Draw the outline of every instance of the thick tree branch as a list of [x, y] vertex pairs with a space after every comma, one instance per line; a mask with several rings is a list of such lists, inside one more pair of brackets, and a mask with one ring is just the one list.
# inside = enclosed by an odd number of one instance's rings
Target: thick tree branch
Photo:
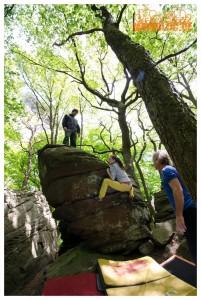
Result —
[[92, 29], [84, 31], [77, 32], [72, 34], [68, 36], [66, 40], [65, 40], [60, 43], [55, 42], [53, 45], [53, 46], [57, 46], [60, 47], [67, 43], [69, 40], [76, 36], [88, 34], [92, 34], [91, 33], [100, 31], [103, 32], [103, 29], [99, 28], [96, 28]]
[[9, 14], [10, 16], [15, 5], [13, 4], [9, 5], [11, 4], [5, 4], [4, 9], [4, 16], [5, 18], [9, 16]]
[[101, 74], [103, 81], [105, 84], [107, 90], [107, 94], [111, 94], [109, 87], [109, 86], [104, 75], [103, 68], [103, 59], [99, 58], [99, 60], [101, 68]]
[[85, 79], [85, 68], [81, 63], [76, 50], [76, 45], [75, 41], [73, 41], [75, 48], [76, 53], [75, 53], [77, 61], [79, 66], [81, 77], [80, 83], [91, 93], [96, 96], [101, 100], [104, 102], [109, 103], [107, 104], [113, 107], [117, 107], [119, 102], [115, 99], [107, 98], [107, 97], [102, 95], [101, 93], [96, 90], [95, 90], [88, 85]]
[[168, 55], [162, 59], [160, 59], [157, 63], [156, 61], [156, 65], [157, 65], [166, 60], [172, 57], [174, 57], [186, 51], [192, 46], [197, 43], [197, 39], [187, 47], [179, 51]]
[[111, 109], [103, 108], [99, 106], [100, 107], [91, 104], [91, 103], [85, 96], [82, 92], [80, 88], [78, 88], [80, 92], [83, 97], [84, 99], [85, 97], [85, 100], [89, 103], [91, 107], [101, 110], [112, 112], [114, 112], [118, 114], [118, 112], [113, 109]]
[[167, 36], [164, 42], [163, 43], [161, 55], [161, 59], [162, 59], [165, 48], [166, 43], [169, 37], [169, 34], [167, 34]]
[[[34, 89], [34, 88], [31, 81], [30, 80], [28, 76], [25, 72], [24, 70], [22, 73], [22, 78], [23, 78], [25, 83], [28, 87], [33, 93], [37, 100], [40, 104], [40, 105], [44, 112], [46, 110], [42, 103], [41, 102], [39, 98], [40, 97], [43, 99], [46, 104], [47, 105], [48, 105], [47, 103], [40, 93]], [[25, 76], [26, 74], [26, 78]], [[39, 97], [38, 96], [39, 94]]]
[[157, 151], [157, 149], [161, 149], [161, 147], [162, 143], [161, 143], [160, 139], [156, 141], [157, 140], [155, 140], [150, 136], [151, 132], [154, 128], [153, 126], [147, 133], [147, 136], [150, 142], [152, 143], [154, 151]]
[[[177, 72], [177, 76], [178, 82], [176, 83], [178, 83], [184, 87], [184, 90], [186, 90], [189, 96], [187, 96], [183, 94], [183, 90], [180, 92], [177, 93], [181, 95], [180, 96], [185, 98], [191, 101], [196, 108], [197, 108], [197, 101], [193, 94], [193, 93], [190, 86], [190, 82], [194, 74], [193, 71], [191, 74], [189, 71], [189, 66], [194, 69], [191, 63], [187, 63], [189, 64], [183, 66], [180, 71]], [[174, 64], [172, 59], [170, 59], [170, 61], [176, 69], [177, 67], [178, 69], [178, 59], [176, 56], [174, 60], [175, 61]], [[186, 74], [190, 75], [187, 80], [185, 73]], [[180, 79], [180, 76], [183, 80], [183, 83]], [[187, 69], [188, 71], [185, 70]]]
[[[117, 82], [116, 78], [117, 74], [116, 76], [114, 75], [113, 77], [113, 74], [109, 67], [108, 63], [107, 65], [107, 68], [110, 73], [111, 75], [112, 73], [113, 79], [113, 80], [111, 84], [111, 88], [109, 88], [109, 85], [106, 80], [105, 76], [103, 74], [102, 79], [104, 80], [105, 78], [105, 85], [108, 86], [108, 89], [107, 96], [111, 95], [113, 93], [115, 85], [116, 80]], [[105, 58], [107, 54], [107, 51], [102, 59], [100, 55], [100, 59], [103, 66], [103, 62], [103, 61]], [[103, 90], [105, 94], [106, 97], [106, 93], [102, 87], [101, 90]], [[103, 72], [103, 67], [102, 68], [101, 73]], [[104, 76], [104, 79], [103, 78]]]
[[[17, 54], [18, 54], [27, 60], [30, 61], [31, 64], [42, 67], [42, 68], [53, 71], [60, 73], [65, 74], [69, 76], [74, 79], [77, 83], [81, 83], [81, 80], [76, 77], [75, 77], [71, 74], [68, 72], [64, 70], [62, 70], [51, 68], [49, 67], [34, 61], [35, 60], [33, 60], [19, 52], [14, 52]], [[65, 64], [65, 65], [70, 71], [74, 71], [70, 68]]]
[[121, 10], [117, 21], [116, 24], [117, 27], [119, 28], [120, 23], [124, 12], [127, 6], [127, 4], [125, 4]]
[[121, 100], [125, 105], [126, 99], [127, 101], [126, 95], [129, 88], [130, 83], [132, 79], [133, 78], [129, 77], [128, 73], [126, 72], [126, 68], [124, 68], [124, 73], [126, 77], [126, 83], [123, 91], [121, 95]]
[[[102, 129], [100, 132], [100, 137], [103, 143], [107, 149], [111, 150], [110, 147], [111, 146], [108, 146], [104, 139], [102, 135], [103, 132], [106, 128], [107, 127], [103, 124], [99, 124], [102, 125], [103, 128]], [[109, 130], [110, 136], [110, 144], [111, 142], [111, 133]]]
[[36, 102], [36, 106], [39, 117], [41, 121], [41, 125], [44, 131], [48, 145], [50, 143], [49, 140], [49, 138], [47, 132], [45, 128], [43, 119], [41, 115], [40, 110], [38, 103], [39, 102]]
[[134, 103], [138, 100], [139, 96], [138, 90], [135, 91], [136, 94], [135, 98], [131, 100], [126, 104], [126, 108], [130, 106], [130, 105]]
[[83, 144], [79, 145], [76, 146], [88, 147], [91, 147], [93, 149], [93, 153], [101, 154], [110, 153], [116, 153], [114, 152], [118, 153], [122, 153], [122, 151], [121, 150], [113, 149], [101, 151], [97, 151], [94, 147], [93, 145]]
[[184, 82], [184, 85], [189, 95], [189, 98], [191, 101], [195, 106], [196, 108], [197, 106], [197, 102], [192, 92], [190, 87], [189, 82], [186, 78], [184, 74], [184, 73], [181, 72], [179, 73], [182, 78]]
[[137, 110], [137, 115], [139, 127], [140, 127], [143, 133], [142, 137], [143, 139], [143, 143], [142, 147], [138, 156], [137, 162], [139, 165], [142, 158], [142, 156], [146, 148], [146, 144], [147, 146], [146, 142], [145, 133], [146, 131], [150, 131], [144, 127], [144, 125], [143, 120], [142, 122], [140, 115], [141, 107], [140, 105], [140, 109]]
[[126, 96], [126, 101], [127, 101], [131, 98], [132, 98], [134, 94], [138, 93], [138, 90], [137, 89], [131, 93], [127, 98]]

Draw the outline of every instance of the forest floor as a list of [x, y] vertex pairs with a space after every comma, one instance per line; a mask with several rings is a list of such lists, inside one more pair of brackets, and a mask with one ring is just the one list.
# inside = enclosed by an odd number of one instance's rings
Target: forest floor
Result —
[[[163, 247], [155, 247], [154, 251], [149, 255], [151, 257], [157, 261], [160, 264], [166, 260], [173, 255], [176, 254], [186, 259], [191, 260], [189, 256], [188, 255], [188, 251], [185, 246], [181, 248], [183, 241], [181, 237], [182, 236], [174, 235], [170, 243]], [[28, 284], [21, 289], [19, 289], [12, 295], [19, 296], [40, 296], [42, 292], [44, 285], [44, 270], [41, 270]]]

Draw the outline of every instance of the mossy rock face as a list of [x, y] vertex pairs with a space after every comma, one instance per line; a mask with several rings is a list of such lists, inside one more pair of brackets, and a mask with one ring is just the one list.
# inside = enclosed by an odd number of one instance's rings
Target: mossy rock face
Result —
[[68, 147], [64, 145], [47, 145], [40, 150], [38, 155], [39, 167], [39, 174], [42, 186], [45, 189], [54, 181], [62, 178], [75, 176], [76, 175], [87, 174], [92, 172], [106, 169], [108, 166], [107, 164], [99, 159], [95, 156], [79, 149], [75, 148]]
[[134, 182], [134, 201], [131, 203], [128, 198], [128, 192], [118, 192], [109, 188], [103, 202], [98, 202], [95, 198], [99, 192], [103, 179], [108, 177], [106, 170], [108, 165], [95, 156], [81, 150], [61, 145], [47, 145], [39, 151], [39, 160], [40, 178], [43, 191], [49, 204], [54, 208], [53, 217], [62, 222], [61, 231], [63, 239], [65, 245], [72, 244], [71, 240], [64, 237], [69, 236], [75, 236], [85, 241], [89, 247], [98, 249], [103, 253], [111, 253], [128, 251], [132, 251], [138, 247], [140, 242], [150, 238], [150, 233], [148, 226], [151, 220], [149, 212], [139, 190], [138, 190]]
[[93, 197], [97, 195], [103, 178], [106, 177], [106, 168], [109, 166], [104, 162], [98, 159], [97, 157], [79, 149], [69, 147], [60, 145], [47, 145], [39, 151], [38, 162], [39, 160], [39, 174], [43, 192], [47, 199], [47, 200], [52, 207], [56, 207], [65, 203], [73, 202], [82, 199]]
[[148, 228], [148, 225], [150, 221], [150, 216], [145, 204], [140, 206], [138, 202], [129, 203], [126, 194], [120, 193], [115, 193], [107, 196], [104, 202], [98, 202], [93, 199], [87, 199], [56, 208], [53, 214], [54, 217], [61, 220], [62, 224], [61, 229], [62, 236], [65, 236], [65, 232], [72, 235], [78, 236], [83, 240], [85, 240], [90, 247], [99, 249], [101, 253], [131, 252], [137, 248], [140, 242], [150, 238], [151, 234]]
[[170, 220], [175, 218], [175, 214], [171, 205], [164, 190], [165, 189], [163, 189], [158, 192], [154, 193], [154, 204], [156, 212], [155, 217], [156, 222], [163, 222], [167, 220]]
[[88, 246], [84, 243], [82, 243], [69, 250], [62, 255], [57, 258], [53, 263], [48, 266], [45, 273], [45, 278], [49, 278], [56, 277], [66, 276], [83, 273], [97, 273], [97, 262], [99, 258], [121, 261], [138, 258], [133, 256], [128, 256], [117, 254], [104, 254], [86, 247]]
[[70, 275], [82, 273], [86, 273], [95, 272], [96, 270], [97, 265], [97, 261], [101, 256], [101, 254], [92, 250], [91, 250], [82, 244], [81, 244], [69, 250], [57, 258], [55, 262], [53, 263], [47, 268], [45, 276], [46, 278], [53, 277], [67, 276]]

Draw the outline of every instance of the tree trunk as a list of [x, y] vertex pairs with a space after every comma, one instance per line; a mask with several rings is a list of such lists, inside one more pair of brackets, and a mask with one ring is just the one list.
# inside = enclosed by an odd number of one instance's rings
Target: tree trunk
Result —
[[154, 217], [155, 215], [155, 211], [152, 205], [151, 201], [151, 197], [148, 190], [144, 176], [141, 168], [139, 163], [136, 160], [135, 164], [136, 162], [136, 167], [137, 167], [140, 178], [144, 189], [145, 195], [147, 200], [147, 204], [151, 215], [152, 216]]
[[139, 188], [139, 183], [136, 176], [133, 165], [133, 161], [131, 153], [131, 145], [130, 141], [129, 130], [128, 125], [126, 121], [125, 108], [119, 108], [118, 119], [118, 120], [122, 135], [122, 153], [124, 160], [126, 170], [129, 175], [133, 178], [136, 183], [138, 188]]
[[179, 96], [170, 80], [159, 69], [153, 61], [146, 50], [140, 45], [130, 40], [128, 36], [122, 33], [115, 25], [110, 23], [110, 18], [107, 23], [105, 21], [104, 28], [105, 39], [115, 53], [121, 62], [128, 70], [132, 76], [134, 85], [136, 86], [145, 104], [151, 120], [161, 140], [172, 159], [175, 166], [178, 170], [183, 180], [196, 203], [196, 151], [197, 147], [196, 140], [196, 121], [195, 117], [188, 107]]
[[79, 100], [79, 107], [81, 119], [80, 130], [80, 149], [82, 149], [83, 139], [83, 135], [84, 123], [84, 119], [83, 110], [81, 100]]
[[29, 146], [28, 155], [27, 168], [24, 179], [23, 181], [21, 190], [24, 191], [26, 189], [30, 176], [31, 172], [31, 168], [33, 153], [33, 139], [35, 134], [35, 130], [33, 129], [31, 129], [31, 136], [29, 140]]

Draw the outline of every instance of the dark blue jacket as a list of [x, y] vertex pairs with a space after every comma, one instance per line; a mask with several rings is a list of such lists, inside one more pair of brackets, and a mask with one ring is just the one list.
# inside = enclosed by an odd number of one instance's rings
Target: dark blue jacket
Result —
[[77, 121], [74, 117], [73, 114], [68, 114], [70, 115], [65, 115], [62, 121], [62, 124], [63, 128], [65, 127], [70, 130], [74, 131], [78, 133], [80, 133], [80, 126], [79, 126]]

